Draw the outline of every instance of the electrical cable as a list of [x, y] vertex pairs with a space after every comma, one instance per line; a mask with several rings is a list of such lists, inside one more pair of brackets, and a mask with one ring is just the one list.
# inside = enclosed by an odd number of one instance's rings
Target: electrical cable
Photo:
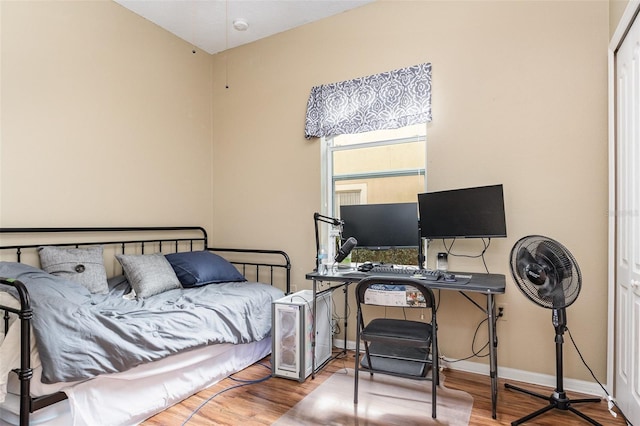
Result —
[[[479, 353], [490, 345], [489, 339], [479, 350], [475, 351], [475, 345], [479, 330], [484, 323], [488, 321], [488, 318], [483, 318], [478, 324], [474, 332], [471, 344], [471, 355], [458, 359], [448, 359], [443, 356], [442, 355], [441, 359], [449, 363], [453, 363], [470, 359], [475, 357], [482, 358], [490, 356], [490, 352], [486, 354]], [[496, 327], [498, 319], [497, 315], [494, 319], [493, 324], [494, 328]], [[440, 289], [438, 289], [438, 296], [439, 298], [438, 303], [438, 307], [440, 302]]]
[[332, 354], [332, 358], [336, 360], [342, 360], [344, 368], [346, 368], [346, 366], [344, 363], [344, 361], [348, 356], [347, 350], [336, 347], [335, 349], [332, 349]]
[[[266, 376], [259, 379], [250, 380], [238, 379], [231, 375], [227, 378], [240, 383], [221, 390], [217, 392], [208, 398], [197, 407], [184, 421], [181, 426], [185, 426], [203, 407], [216, 397], [230, 390], [249, 385], [264, 382], [272, 377], [271, 373]], [[259, 365], [268, 369], [271, 370], [271, 366], [266, 365], [258, 362], [254, 365]]]
[[[262, 382], [264, 378], [256, 379], [242, 379], [234, 377], [234, 375], [231, 375], [227, 377], [227, 378], [233, 381], [239, 382], [242, 383], [246, 383], [250, 384]], [[272, 367], [270, 365], [266, 365], [259, 362], [254, 365], [258, 365], [270, 370], [270, 372]]]
[[481, 238], [484, 247], [480, 254], [476, 255], [471, 255], [457, 254], [452, 252], [453, 245], [457, 241], [454, 237], [449, 247], [447, 247], [445, 239], [443, 239], [443, 244], [448, 255], [456, 257], [475, 258], [481, 258], [484, 266], [487, 273], [489, 273], [488, 266], [487, 268], [486, 260], [484, 256], [489, 247], [491, 243], [491, 238], [488, 238], [488, 242], [483, 238]]
[[599, 385], [606, 395], [609, 405], [609, 411], [615, 416], [611, 406], [615, 406], [624, 419], [628, 426], [633, 426], [629, 419], [625, 415], [619, 406], [606, 390], [606, 389], [596, 377], [594, 373], [587, 363], [582, 354], [578, 348], [568, 327], [565, 326], [565, 329], [568, 333], [571, 341], [582, 362], [598, 385]]
[[[335, 301], [332, 297], [333, 316], [332, 319], [331, 327], [335, 334], [339, 334], [342, 330], [340, 326], [340, 321], [348, 320], [351, 314], [351, 308], [349, 302], [348, 304], [348, 295], [345, 295], [347, 298], [345, 302], [347, 311], [347, 318], [345, 318], [336, 313], [337, 311]], [[335, 324], [333, 324], [333, 320], [335, 320]]]
[[489, 346], [490, 342], [488, 340], [480, 349], [476, 351], [475, 344], [479, 330], [483, 323], [489, 320], [485, 318], [479, 322], [474, 333], [471, 345], [471, 350], [472, 354], [468, 356], [458, 359], [447, 359], [444, 355], [441, 359], [448, 363], [454, 363], [467, 360], [475, 357], [482, 358], [486, 357], [490, 355], [490, 353], [483, 354], [479, 353]]

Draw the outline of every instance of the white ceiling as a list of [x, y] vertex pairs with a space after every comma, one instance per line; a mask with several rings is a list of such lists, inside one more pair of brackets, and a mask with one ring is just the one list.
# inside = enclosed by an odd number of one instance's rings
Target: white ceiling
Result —
[[[280, 32], [361, 6], [376, 0], [113, 0], [126, 8], [156, 24], [195, 46], [211, 54], [248, 43]], [[239, 18], [248, 22], [248, 29], [244, 31], [235, 30], [232, 23]]]

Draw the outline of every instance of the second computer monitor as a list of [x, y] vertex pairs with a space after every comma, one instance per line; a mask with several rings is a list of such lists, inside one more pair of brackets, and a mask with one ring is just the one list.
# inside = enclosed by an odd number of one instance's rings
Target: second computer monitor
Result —
[[421, 236], [428, 239], [473, 238], [491, 238], [507, 236], [504, 204], [503, 185], [496, 185], [449, 190], [418, 194], [418, 198], [421, 229]]
[[344, 222], [342, 234], [344, 238], [353, 237], [357, 239], [358, 247], [376, 250], [395, 248], [409, 248], [418, 247], [420, 239], [418, 225], [418, 208], [417, 203], [400, 203], [378, 204], [347, 205], [340, 207], [340, 217]]

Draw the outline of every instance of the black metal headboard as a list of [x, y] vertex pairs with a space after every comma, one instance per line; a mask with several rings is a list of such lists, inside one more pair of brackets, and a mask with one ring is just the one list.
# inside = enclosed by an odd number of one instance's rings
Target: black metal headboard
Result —
[[[101, 245], [113, 247], [114, 251], [121, 253], [134, 253], [157, 252], [170, 253], [182, 251], [207, 250], [217, 253], [236, 266], [248, 279], [269, 283], [273, 286], [279, 272], [285, 284], [285, 293], [290, 294], [290, 258], [284, 251], [246, 248], [229, 248], [209, 247], [207, 232], [202, 226], [167, 226], [163, 227], [78, 227], [0, 228], [0, 260], [23, 262], [23, 257], [29, 253], [33, 256], [39, 246], [60, 246], [75, 247]], [[12, 256], [11, 260], [5, 257]]]
[[[145, 245], [152, 244], [158, 244], [158, 251], [162, 251], [162, 245], [170, 243], [175, 245], [175, 252], [181, 243], [188, 242], [192, 251], [195, 243], [201, 243], [202, 250], [208, 247], [208, 238], [205, 228], [186, 226], [184, 227], [74, 227], [52, 228], [0, 228], [0, 244], [2, 244], [3, 234], [41, 234], [42, 236], [50, 234], [89, 234], [106, 235], [107, 239], [99, 238], [94, 241], [71, 242], [55, 241], [57, 242], [17, 243], [0, 246], [0, 250], [16, 250], [16, 261], [20, 263], [23, 250], [46, 246], [75, 246], [73, 247], [96, 245], [121, 245], [123, 252], [126, 250], [126, 246], [133, 244], [140, 245], [144, 254]], [[199, 235], [192, 237], [165, 237], [126, 239], [118, 239], [114, 240], [108, 236], [118, 233], [141, 233], [182, 232], [187, 233], [192, 231]]]

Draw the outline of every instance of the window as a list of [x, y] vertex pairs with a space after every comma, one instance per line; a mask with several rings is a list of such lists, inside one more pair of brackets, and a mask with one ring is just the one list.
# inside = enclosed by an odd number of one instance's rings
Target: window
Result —
[[[417, 194], [426, 191], [426, 123], [395, 129], [323, 138], [322, 166], [323, 176], [323, 196], [322, 203], [325, 213], [334, 217], [340, 217], [340, 205], [417, 202]], [[394, 250], [394, 253], [376, 253], [376, 257], [391, 255], [394, 259], [357, 259], [357, 261], [372, 260], [407, 264], [403, 261], [396, 261], [398, 256], [406, 256]], [[410, 264], [415, 264], [417, 260], [416, 250], [409, 250]], [[330, 257], [335, 248], [331, 244], [327, 251]], [[337, 231], [329, 235], [329, 239], [335, 239]], [[371, 252], [365, 256], [372, 257]]]

